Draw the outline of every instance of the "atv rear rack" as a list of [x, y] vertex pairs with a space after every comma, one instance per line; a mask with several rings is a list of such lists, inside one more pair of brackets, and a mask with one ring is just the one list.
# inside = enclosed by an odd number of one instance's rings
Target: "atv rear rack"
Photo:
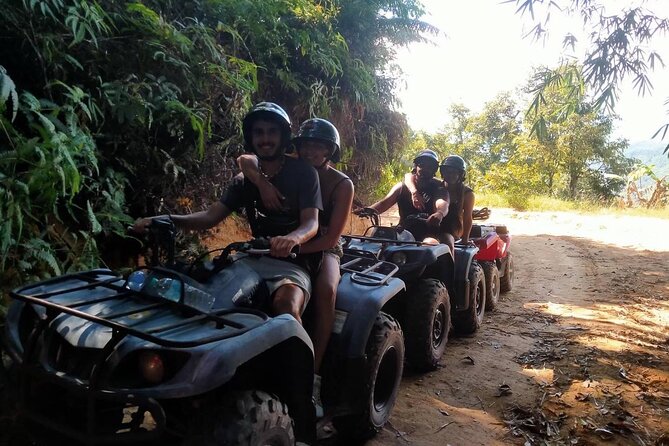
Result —
[[394, 275], [399, 269], [395, 264], [377, 259], [364, 253], [355, 253], [347, 252], [343, 256], [340, 271], [351, 273], [351, 281], [361, 285], [376, 286], [385, 285]]
[[[264, 323], [269, 318], [266, 314], [257, 310], [245, 308], [225, 309], [209, 312], [204, 312], [177, 302], [161, 299], [139, 291], [133, 291], [125, 287], [126, 281], [120, 276], [108, 277], [113, 274], [110, 270], [99, 269], [59, 277], [15, 290], [10, 293], [11, 297], [30, 304], [43, 307], [47, 313], [41, 316], [39, 327], [31, 336], [33, 343], [41, 332], [58, 316], [63, 313], [78, 317], [112, 329], [112, 343], [117, 343], [126, 336], [130, 335], [162, 346], [181, 348], [194, 347], [240, 335]], [[154, 309], [167, 309], [180, 316], [179, 320], [171, 321], [146, 329], [138, 329], [139, 322], [123, 323], [117, 320]], [[142, 302], [139, 308], [122, 310], [101, 316], [89, 313], [80, 308], [112, 300], [126, 300], [133, 303]], [[185, 328], [190, 325], [214, 328], [220, 333], [195, 340], [176, 340], [167, 337], [171, 331]], [[105, 294], [93, 298], [77, 297], [66, 303], [55, 302], [50, 299], [79, 291], [94, 291]], [[256, 321], [238, 321], [230, 318], [241, 314], [255, 316]], [[65, 284], [72, 281], [84, 282], [75, 286], [58, 287], [59, 283]], [[52, 287], [52, 290], [30, 294], [31, 289]], [[138, 321], [144, 322], [145, 318]]]
[[351, 240], [357, 240], [373, 242], [389, 244], [390, 245], [414, 245], [419, 246], [427, 244], [420, 241], [410, 241], [393, 239], [372, 237], [371, 236], [351, 235], [342, 235], [341, 237], [348, 242]]

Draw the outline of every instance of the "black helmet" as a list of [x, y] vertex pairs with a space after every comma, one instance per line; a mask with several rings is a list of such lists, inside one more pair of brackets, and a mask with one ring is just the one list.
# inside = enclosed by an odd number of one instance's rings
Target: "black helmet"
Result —
[[242, 127], [245, 146], [245, 150], [250, 151], [255, 153], [251, 139], [251, 125], [258, 119], [266, 119], [277, 123], [281, 128], [282, 133], [281, 152], [284, 153], [290, 141], [291, 131], [291, 124], [290, 119], [285, 110], [275, 103], [269, 102], [260, 102], [252, 107], [244, 118]]
[[466, 167], [467, 169], [466, 163], [463, 158], [457, 155], [450, 155], [444, 159], [439, 168], [442, 178], [444, 177], [444, 168], [449, 167], [457, 170], [462, 173], [462, 181], [464, 181], [466, 174]]
[[328, 156], [328, 159], [335, 163], [340, 162], [340, 137], [337, 129], [332, 123], [324, 119], [318, 118], [313, 118], [307, 120], [302, 123], [298, 131], [297, 135], [293, 138], [293, 142], [297, 145], [302, 140], [310, 139], [322, 141], [330, 143], [330, 152]]
[[432, 150], [427, 149], [422, 151], [418, 154], [416, 156], [413, 161], [414, 164], [417, 164], [419, 160], [428, 160], [433, 166], [434, 174], [438, 170], [439, 164], [438, 155]]

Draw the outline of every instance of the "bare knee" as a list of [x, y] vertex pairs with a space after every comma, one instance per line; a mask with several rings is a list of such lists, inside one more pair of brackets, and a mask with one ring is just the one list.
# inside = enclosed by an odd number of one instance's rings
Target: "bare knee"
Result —
[[293, 284], [286, 284], [277, 289], [274, 295], [272, 303], [273, 310], [275, 314], [290, 314], [299, 321], [301, 321], [301, 312], [304, 300], [305, 299], [304, 292], [301, 288]]
[[326, 261], [324, 261], [320, 271], [316, 279], [314, 290], [315, 299], [322, 305], [333, 306], [334, 302], [335, 302], [337, 290], [340, 279], [339, 265], [337, 261], [326, 257]]

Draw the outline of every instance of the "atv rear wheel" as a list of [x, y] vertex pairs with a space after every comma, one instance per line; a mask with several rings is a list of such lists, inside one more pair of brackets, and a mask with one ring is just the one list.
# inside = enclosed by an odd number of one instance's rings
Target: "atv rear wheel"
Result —
[[464, 335], [469, 335], [475, 333], [480, 327], [483, 321], [485, 310], [486, 291], [484, 274], [482, 268], [477, 262], [473, 262], [470, 267], [469, 274], [469, 305], [468, 309], [460, 312], [456, 312], [452, 317], [454, 328], [457, 334]]
[[434, 279], [422, 279], [416, 283], [415, 287], [411, 290], [404, 318], [404, 326], [407, 361], [416, 369], [422, 371], [434, 370], [445, 351], [451, 322], [450, 309], [450, 301], [448, 291], [441, 281]]
[[514, 269], [514, 265], [512, 253], [510, 251], [507, 253], [506, 266], [506, 270], [504, 275], [500, 279], [500, 289], [501, 293], [505, 293], [511, 290], [513, 287], [515, 270]]
[[495, 263], [487, 261], [480, 263], [484, 273], [486, 290], [486, 311], [491, 311], [495, 309], [499, 302], [500, 294], [500, 280], [499, 271]]
[[398, 393], [403, 370], [404, 356], [404, 341], [401, 329], [397, 321], [390, 316], [381, 312], [377, 316], [368, 339], [366, 349], [367, 361], [365, 367], [363, 394], [350, 404], [354, 412], [349, 415], [334, 418], [333, 422], [340, 436], [353, 441], [359, 441], [369, 438], [379, 432], [387, 421], [394, 406]]
[[205, 408], [184, 444], [188, 446], [202, 445], [209, 446], [233, 445], [256, 446], [292, 446], [296, 443], [293, 428], [293, 421], [288, 413], [287, 406], [274, 396], [261, 391], [254, 390], [233, 392], [224, 396], [224, 401], [220, 404]]

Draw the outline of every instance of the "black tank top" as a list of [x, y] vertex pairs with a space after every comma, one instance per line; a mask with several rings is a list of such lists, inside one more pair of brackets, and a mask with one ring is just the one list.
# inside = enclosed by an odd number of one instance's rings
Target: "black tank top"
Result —
[[440, 228], [443, 231], [454, 235], [458, 235], [462, 230], [463, 226], [463, 203], [465, 194], [474, 191], [470, 188], [462, 183], [461, 188], [461, 193], [451, 195], [450, 198], [448, 213], [442, 221]]

